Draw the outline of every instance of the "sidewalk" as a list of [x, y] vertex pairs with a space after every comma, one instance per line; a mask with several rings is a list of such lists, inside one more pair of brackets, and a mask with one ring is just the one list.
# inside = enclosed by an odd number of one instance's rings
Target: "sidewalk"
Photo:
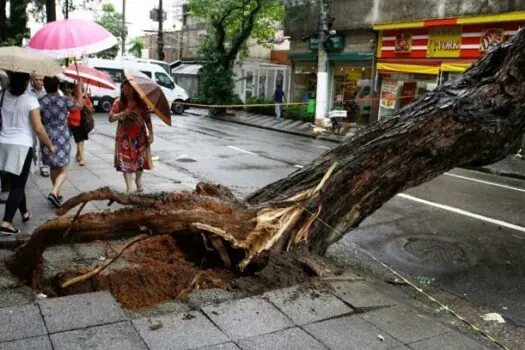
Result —
[[[134, 312], [124, 311], [111, 295], [105, 292], [89, 293], [59, 298], [37, 298], [37, 291], [18, 286], [18, 282], [6, 277], [0, 277], [1, 287], [13, 292], [13, 296], [3, 297], [0, 306], [0, 349], [13, 350], [37, 349], [42, 350], [94, 349], [107, 350], [159, 349], [243, 350], [262, 349], [360, 349], [497, 349], [478, 334], [464, 328], [456, 328], [462, 323], [432, 306], [427, 307], [396, 287], [348, 273], [337, 281], [324, 281], [268, 292], [262, 295], [240, 299], [236, 293], [223, 290], [207, 290], [194, 293], [185, 298], [151, 310]], [[85, 191], [104, 186], [110, 186], [118, 190], [124, 190], [123, 178], [112, 169], [113, 149], [108, 149], [106, 137], [94, 132], [86, 149], [86, 167], [81, 167], [72, 163], [68, 182], [64, 187], [65, 198]], [[0, 243], [7, 247], [20, 244], [39, 224], [55, 216], [46, 198], [50, 188], [50, 180], [33, 172], [27, 187], [28, 204], [34, 216], [30, 224], [23, 225], [18, 214], [14, 224], [22, 228], [25, 235], [3, 238]], [[152, 172], [145, 174], [143, 182], [147, 191], [193, 190], [196, 180], [159, 163]], [[93, 202], [86, 205], [85, 211], [107, 210], [106, 202]]]
[[383, 287], [357, 278], [353, 280], [311, 285], [303, 285], [269, 292], [259, 296], [229, 301], [217, 304], [204, 304], [190, 309], [188, 300], [179, 302], [182, 312], [135, 318], [126, 315], [110, 293], [102, 292], [39, 300], [25, 305], [0, 309], [0, 349], [13, 350], [38, 349], [42, 350], [93, 349], [146, 350], [184, 349], [218, 350], [295, 349], [299, 350], [314, 349], [362, 349], [470, 349], [474, 350], [495, 349], [494, 345], [473, 334], [463, 334], [447, 325], [452, 323], [452, 318], [423, 307], [390, 291], [391, 286]]
[[[354, 135], [356, 131], [355, 127], [351, 129], [344, 135], [339, 136], [337, 135], [315, 135], [312, 128], [311, 123], [302, 121], [282, 119], [279, 123], [274, 117], [240, 111], [233, 116], [223, 117], [217, 118], [226, 121], [286, 133], [315, 138], [335, 142], [341, 142], [345, 139]], [[505, 159], [499, 162], [487, 166], [472, 168], [470, 169], [493, 174], [515, 178], [525, 180], [525, 159], [520, 159], [514, 155], [510, 155]], [[201, 116], [209, 114], [206, 109], [202, 109], [192, 108], [185, 113]]]

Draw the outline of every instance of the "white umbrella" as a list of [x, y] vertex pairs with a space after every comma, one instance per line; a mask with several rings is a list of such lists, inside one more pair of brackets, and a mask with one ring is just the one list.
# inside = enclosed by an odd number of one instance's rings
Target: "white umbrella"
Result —
[[24, 73], [30, 73], [34, 72], [46, 76], [54, 76], [60, 73], [62, 69], [58, 62], [46, 56], [31, 50], [13, 46], [9, 47], [0, 47], [0, 69], [10, 71]]

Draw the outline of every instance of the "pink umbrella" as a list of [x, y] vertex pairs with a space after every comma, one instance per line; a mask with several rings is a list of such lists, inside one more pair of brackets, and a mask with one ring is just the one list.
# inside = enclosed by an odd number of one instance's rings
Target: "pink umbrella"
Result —
[[76, 80], [80, 80], [86, 84], [96, 87], [109, 89], [112, 90], [116, 89], [116, 86], [112, 79], [110, 75], [106, 73], [91, 67], [79, 64], [75, 64], [68, 67], [63, 71], [63, 74], [68, 77]]
[[94, 54], [114, 46], [119, 42], [112, 34], [103, 27], [92, 21], [80, 19], [66, 19], [48, 23], [36, 33], [30, 41], [28, 47], [45, 55], [56, 59], [69, 58], [79, 58], [85, 55]]

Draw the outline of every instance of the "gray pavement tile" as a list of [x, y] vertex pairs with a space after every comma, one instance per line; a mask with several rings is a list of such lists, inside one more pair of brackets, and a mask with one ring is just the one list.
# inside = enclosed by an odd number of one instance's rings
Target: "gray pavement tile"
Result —
[[352, 309], [328, 291], [316, 290], [298, 286], [266, 293], [265, 295], [277, 308], [297, 324], [301, 325], [346, 314], [353, 313]]
[[132, 322], [150, 349], [169, 349], [173, 350], [180, 349], [191, 349], [228, 342], [228, 338], [210, 321], [200, 312], [196, 311], [174, 315], [172, 314], [159, 317], [149, 317], [136, 320]]
[[51, 340], [54, 350], [88, 349], [91, 350], [146, 350], [148, 349], [130, 322], [125, 321], [113, 324], [88, 328], [84, 329], [57, 333], [50, 335]]
[[290, 350], [325, 350], [328, 348], [322, 344], [300, 328], [296, 327], [273, 333], [261, 335], [245, 339], [239, 341], [238, 344], [242, 350], [279, 350], [283, 349]]
[[357, 309], [365, 309], [396, 305], [399, 303], [378, 291], [371, 285], [364, 281], [349, 282], [345, 281], [339, 281], [330, 283], [334, 290], [334, 294], [353, 307]]
[[202, 309], [210, 319], [222, 329], [231, 339], [235, 340], [273, 332], [293, 326], [293, 322], [290, 320], [269, 302], [260, 298], [248, 298], [222, 304], [204, 307]]
[[3, 342], [38, 336], [46, 335], [47, 331], [45, 326], [39, 309], [37, 305], [32, 304], [32, 305], [19, 306], [0, 309], [0, 342]]
[[44, 299], [39, 301], [47, 328], [50, 333], [58, 332], [117, 322], [127, 319], [124, 314], [119, 305], [110, 293], [104, 292], [98, 292], [69, 296], [65, 297]]
[[234, 343], [230, 342], [228, 343], [220, 344], [202, 348], [196, 349], [199, 350], [240, 350], [240, 348]]
[[48, 336], [39, 336], [41, 337], [27, 338], [10, 342], [0, 343], [0, 349], [5, 350], [53, 350], [50, 340]]
[[433, 320], [429, 317], [425, 315], [417, 313], [412, 309], [404, 305], [399, 305], [363, 314], [361, 317], [389, 334], [399, 340], [406, 344], [414, 342], [449, 332], [451, 330], [440, 323]]
[[488, 348], [473, 340], [464, 335], [457, 332], [448, 332], [450, 333], [443, 334], [430, 338], [426, 339], [413, 343], [408, 344], [411, 349], [418, 350], [487, 350]]
[[362, 319], [358, 316], [348, 316], [324, 321], [302, 327], [308, 332], [332, 350], [350, 350], [373, 349], [381, 350], [382, 349], [391, 349], [398, 346], [403, 346], [403, 344], [371, 324]]

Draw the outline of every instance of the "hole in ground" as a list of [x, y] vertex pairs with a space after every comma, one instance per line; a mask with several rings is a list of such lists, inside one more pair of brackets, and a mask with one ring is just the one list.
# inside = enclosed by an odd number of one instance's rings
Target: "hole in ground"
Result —
[[[250, 294], [258, 294], [268, 290], [290, 286], [308, 281], [310, 277], [296, 262], [291, 256], [286, 254], [262, 258], [258, 263], [251, 265], [251, 270], [242, 274], [223, 267], [222, 261], [216, 252], [205, 247], [202, 240], [195, 239], [198, 235], [194, 235], [178, 236], [178, 241], [169, 235], [155, 236], [139, 242], [126, 250], [115, 262], [97, 275], [85, 281], [66, 288], [60, 288], [64, 282], [88, 272], [107, 261], [100, 261], [101, 257], [112, 258], [126, 245], [127, 241], [120, 241], [108, 243], [95, 242], [87, 244], [53, 247], [44, 254], [44, 272], [38, 288], [50, 297], [70, 295], [104, 290], [111, 292], [125, 309], [138, 309], [152, 307], [161, 303], [183, 297], [195, 290], [218, 288], [234, 290]], [[237, 260], [241, 252], [228, 250], [229, 256]], [[259, 271], [263, 266], [265, 270]]]

